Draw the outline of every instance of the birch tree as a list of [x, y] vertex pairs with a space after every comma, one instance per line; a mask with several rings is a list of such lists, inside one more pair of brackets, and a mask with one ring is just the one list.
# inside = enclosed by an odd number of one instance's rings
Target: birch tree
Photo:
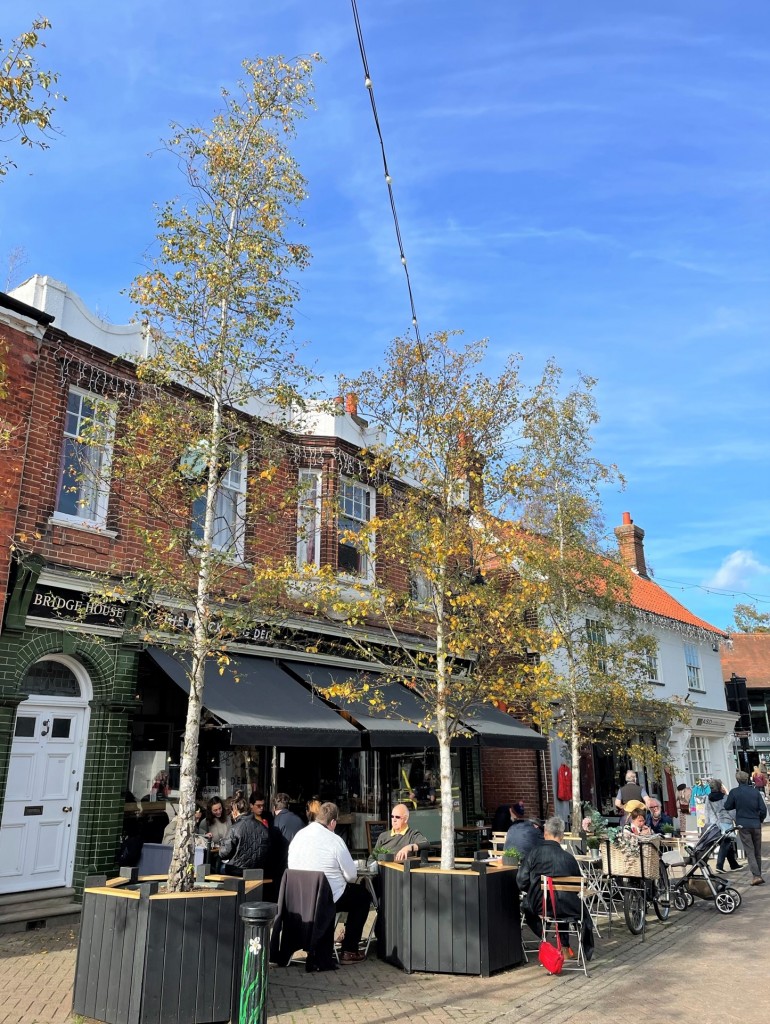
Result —
[[[481, 343], [454, 347], [451, 334], [438, 333], [421, 342], [399, 337], [391, 344], [382, 366], [342, 385], [356, 392], [362, 416], [381, 430], [382, 442], [363, 453], [370, 479], [376, 479], [382, 510], [366, 527], [342, 539], [376, 555], [377, 573], [347, 605], [357, 623], [364, 618], [385, 625], [397, 652], [392, 676], [424, 698], [425, 716], [417, 724], [434, 734], [439, 748], [441, 808], [441, 866], [449, 869], [454, 864], [454, 822], [450, 755], [453, 740], [466, 733], [478, 710], [500, 701], [513, 702], [535, 669], [526, 656], [533, 642], [526, 625], [526, 609], [533, 604], [538, 585], [524, 581], [513, 571], [520, 553], [520, 536], [502, 527], [496, 512], [509, 501], [508, 447], [519, 416], [521, 390], [516, 359], [510, 359], [496, 377], [480, 370], [486, 347]], [[333, 688], [333, 696], [356, 695], [353, 683]], [[427, 640], [423, 653], [407, 642], [417, 634]], [[343, 612], [347, 604], [341, 598], [334, 611]]]
[[[157, 208], [157, 252], [130, 290], [147, 330], [148, 354], [137, 366], [140, 390], [116, 441], [113, 471], [125, 507], [136, 509], [134, 528], [142, 546], [134, 577], [122, 584], [124, 595], [136, 599], [140, 629], [150, 638], [174, 630], [163, 620], [170, 604], [189, 614], [189, 634], [176, 630], [175, 643], [187, 653], [189, 696], [180, 767], [179, 813], [168, 883], [176, 891], [191, 888], [198, 743], [206, 664], [213, 659], [227, 664], [227, 643], [255, 613], [256, 576], [244, 563], [243, 544], [276, 468], [268, 446], [288, 415], [299, 409], [313, 379], [302, 365], [292, 338], [292, 308], [297, 296], [296, 274], [308, 264], [309, 250], [296, 239], [297, 211], [307, 187], [288, 146], [311, 103], [311, 71], [316, 55], [288, 62], [279, 56], [243, 62], [244, 78], [235, 91], [222, 91], [222, 108], [209, 126], [175, 126], [165, 148], [177, 161], [183, 179], [183, 195]], [[229, 480], [231, 509], [223, 508], [223, 484]], [[256, 436], [254, 413], [262, 417], [263, 431]]]
[[[67, 99], [55, 89], [59, 79], [59, 73], [40, 67], [38, 57], [45, 44], [42, 34], [51, 28], [51, 22], [46, 17], [37, 17], [29, 28], [11, 40], [6, 47], [0, 38], [0, 144], [4, 148], [10, 143], [17, 143], [22, 146], [48, 148], [48, 138], [54, 130], [53, 119], [56, 103]], [[0, 157], [0, 181], [14, 165], [14, 159], [2, 153]]]
[[657, 699], [649, 681], [648, 660], [657, 650], [656, 640], [641, 629], [631, 602], [632, 576], [615, 551], [604, 548], [601, 488], [623, 482], [616, 466], [603, 464], [594, 454], [592, 432], [599, 420], [594, 395], [595, 380], [582, 376], [575, 388], [563, 393], [561, 370], [550, 361], [540, 381], [522, 405], [521, 455], [511, 464], [512, 484], [517, 487], [514, 508], [531, 540], [521, 571], [541, 584], [538, 614], [542, 638], [543, 671], [534, 679], [526, 697], [535, 718], [552, 724], [568, 746], [572, 773], [572, 824], [581, 821], [580, 758], [582, 746], [593, 741], [660, 769], [665, 750], [649, 740], [656, 731], [662, 740], [672, 721], [686, 714], [675, 702]]

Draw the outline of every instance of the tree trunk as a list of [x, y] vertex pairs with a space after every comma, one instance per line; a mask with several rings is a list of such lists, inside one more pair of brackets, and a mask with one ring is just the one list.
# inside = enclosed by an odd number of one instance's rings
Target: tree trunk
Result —
[[446, 706], [446, 654], [444, 642], [443, 619], [439, 614], [437, 621], [436, 642], [436, 676], [437, 698], [436, 715], [436, 734], [439, 750], [440, 787], [441, 797], [441, 869], [450, 871], [454, 866], [454, 816], [452, 786], [451, 755], [451, 739], [448, 726]]
[[574, 834], [579, 831], [582, 820], [581, 786], [580, 779], [580, 749], [581, 743], [579, 722], [577, 709], [573, 702], [570, 711], [570, 746], [571, 756], [572, 790], [571, 830]]

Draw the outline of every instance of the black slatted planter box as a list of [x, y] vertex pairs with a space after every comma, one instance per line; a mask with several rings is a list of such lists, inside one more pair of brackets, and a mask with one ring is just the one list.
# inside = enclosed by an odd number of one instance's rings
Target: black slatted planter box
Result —
[[207, 882], [212, 886], [187, 893], [158, 893], [158, 879], [137, 880], [135, 871], [120, 878], [92, 877], [87, 879], [83, 899], [72, 1011], [108, 1024], [220, 1024], [236, 1017], [242, 946], [242, 924], [238, 913], [245, 899], [260, 899], [262, 880], [210, 876]]
[[379, 954], [385, 959], [408, 972], [419, 971], [487, 976], [496, 971], [522, 963], [519, 897], [516, 882], [516, 867], [488, 866], [483, 862], [474, 862], [471, 867], [445, 871], [435, 866], [422, 867], [417, 859], [400, 863], [380, 863], [381, 890]]

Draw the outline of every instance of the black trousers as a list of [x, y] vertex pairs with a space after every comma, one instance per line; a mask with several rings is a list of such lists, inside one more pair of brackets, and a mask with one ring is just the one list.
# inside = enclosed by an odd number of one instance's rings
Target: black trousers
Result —
[[363, 930], [371, 904], [371, 898], [367, 888], [363, 885], [352, 883], [347, 883], [345, 889], [335, 904], [335, 912], [347, 912], [347, 918], [344, 939], [342, 943], [342, 950], [353, 952], [358, 950]]

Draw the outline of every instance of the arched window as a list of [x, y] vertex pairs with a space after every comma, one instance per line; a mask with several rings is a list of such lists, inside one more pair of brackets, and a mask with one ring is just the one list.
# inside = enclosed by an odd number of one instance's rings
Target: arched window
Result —
[[30, 694], [61, 697], [81, 697], [80, 685], [74, 672], [67, 666], [58, 661], [44, 660], [36, 663], [29, 670], [22, 683], [21, 689]]

